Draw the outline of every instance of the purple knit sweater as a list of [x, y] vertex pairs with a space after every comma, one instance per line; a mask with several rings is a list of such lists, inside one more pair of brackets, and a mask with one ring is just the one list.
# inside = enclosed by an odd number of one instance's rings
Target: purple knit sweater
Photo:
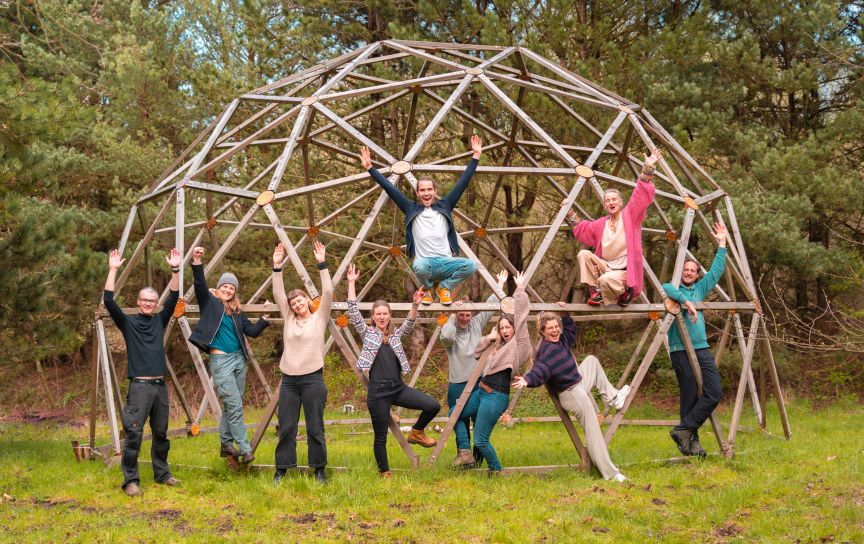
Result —
[[529, 387], [537, 387], [548, 382], [549, 386], [556, 392], [561, 392], [580, 382], [582, 378], [579, 371], [571, 350], [571, 346], [575, 341], [577, 333], [576, 324], [569, 315], [563, 314], [562, 319], [563, 329], [558, 341], [553, 343], [546, 340], [542, 340], [538, 349], [533, 368], [524, 377]]

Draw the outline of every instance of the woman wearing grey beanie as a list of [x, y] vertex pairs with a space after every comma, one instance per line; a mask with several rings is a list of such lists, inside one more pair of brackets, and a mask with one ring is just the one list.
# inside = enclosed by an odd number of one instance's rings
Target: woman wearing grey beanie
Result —
[[248, 440], [243, 414], [242, 396], [245, 387], [246, 363], [250, 356], [245, 336], [256, 337], [269, 325], [266, 313], [254, 325], [242, 311], [238, 292], [239, 282], [234, 274], [228, 272], [221, 274], [213, 294], [208, 289], [202, 259], [205, 252], [204, 247], [195, 247], [193, 251], [192, 267], [195, 293], [199, 308], [200, 318], [188, 341], [210, 355], [210, 368], [216, 391], [223, 404], [223, 410], [220, 425], [220, 456], [240, 458], [243, 463], [251, 463], [255, 458]]

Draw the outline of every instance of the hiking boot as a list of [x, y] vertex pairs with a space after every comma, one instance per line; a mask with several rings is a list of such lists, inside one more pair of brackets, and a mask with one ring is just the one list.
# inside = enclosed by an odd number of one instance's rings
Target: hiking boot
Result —
[[457, 468], [465, 468], [473, 466], [475, 463], [474, 457], [469, 449], [459, 449], [456, 457], [453, 462], [453, 466]]
[[618, 392], [611, 405], [618, 411], [622, 409], [631, 390], [630, 385], [624, 385]]
[[327, 484], [327, 479], [324, 467], [319, 467], [315, 469], [315, 477], [316, 481], [320, 484]]
[[138, 484], [139, 483], [132, 482], [126, 485], [124, 490], [127, 496], [134, 497], [142, 495], [142, 492]]
[[171, 487], [176, 487], [181, 485], [182, 483], [180, 480], [172, 476], [167, 479], [158, 483]]
[[421, 304], [426, 305], [432, 304], [433, 302], [432, 293], [431, 295], [431, 290], [426, 290], [424, 295], [422, 299], [421, 300]]
[[449, 289], [442, 287], [438, 287], [436, 290], [440, 303], [446, 305], [451, 305], [452, 301], [451, 291]]
[[231, 444], [221, 444], [220, 451], [220, 457], [238, 457], [241, 455], [238, 449]]
[[691, 441], [694, 435], [689, 429], [676, 427], [669, 432], [670, 436], [676, 444], [681, 453], [686, 456], [692, 456], [693, 454], [690, 449]]
[[588, 286], [588, 293], [586, 303], [591, 306], [598, 306], [602, 305], [603, 301], [601, 292], [599, 286]]
[[385, 471], [379, 472], [379, 476], [383, 479], [391, 479], [392, 477], [392, 472], [389, 470]]
[[240, 461], [245, 464], [249, 464], [255, 460], [255, 457], [252, 451], [250, 451], [245, 453], [241, 455]]
[[412, 428], [409, 433], [407, 439], [408, 443], [421, 445], [422, 447], [429, 448], [433, 447], [437, 444], [437, 440], [431, 438], [426, 435], [423, 430], [419, 430]]
[[633, 288], [628, 286], [618, 297], [617, 302], [618, 306], [624, 307], [628, 306], [631, 302], [633, 298]]
[[702, 446], [696, 433], [691, 437], [689, 448], [692, 455], [702, 458], [706, 457], [707, 453]]

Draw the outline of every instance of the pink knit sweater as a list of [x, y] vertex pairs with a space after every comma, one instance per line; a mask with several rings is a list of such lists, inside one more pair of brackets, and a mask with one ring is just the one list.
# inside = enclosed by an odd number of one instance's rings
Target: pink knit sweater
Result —
[[[636, 186], [627, 204], [621, 211], [626, 239], [627, 255], [626, 285], [633, 288], [634, 297], [640, 295], [643, 285], [643, 256], [641, 238], [641, 228], [648, 207], [654, 199], [655, 187], [649, 175], [639, 175]], [[586, 245], [595, 247], [595, 254], [602, 259], [602, 238], [604, 229], [609, 216], [604, 216], [593, 221], [583, 220], [576, 224], [572, 230], [574, 237], [580, 242]]]

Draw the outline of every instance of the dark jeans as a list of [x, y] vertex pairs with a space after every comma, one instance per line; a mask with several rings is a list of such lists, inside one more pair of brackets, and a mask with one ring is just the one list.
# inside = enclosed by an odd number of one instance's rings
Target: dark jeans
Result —
[[[454, 432], [456, 439], [457, 449], [470, 449], [470, 436], [468, 420], [464, 420], [460, 417], [456, 422], [454, 426]], [[459, 398], [463, 392], [467, 382], [449, 383], [447, 392], [448, 416], [452, 414], [454, 408]], [[471, 395], [467, 401], [463, 411], [468, 408], [467, 403], [476, 396]], [[472, 393], [480, 387], [476, 383]], [[476, 418], [471, 416], [470, 420], [476, 422]]]
[[417, 422], [412, 428], [422, 431], [440, 410], [440, 403], [430, 396], [404, 384], [400, 378], [394, 380], [370, 380], [367, 401], [367, 407], [371, 417], [374, 434], [373, 451], [380, 472], [384, 472], [389, 470], [386, 446], [388, 429], [391, 418], [390, 410], [393, 405], [421, 411]]
[[151, 457], [155, 481], [162, 482], [172, 477], [166, 460], [171, 446], [167, 436], [169, 417], [169, 405], [166, 384], [142, 383], [131, 381], [129, 387], [126, 403], [121, 415], [122, 426], [126, 436], [122, 456], [121, 466], [124, 477], [123, 489], [130, 483], [140, 483], [138, 464], [138, 458], [142, 440], [144, 425], [149, 416], [152, 436]]
[[685, 350], [672, 352], [670, 358], [678, 381], [680, 392], [680, 414], [681, 422], [678, 428], [686, 428], [694, 433], [698, 433], [698, 429], [707, 420], [722, 398], [722, 388], [718, 371], [712, 353], [708, 348], [695, 350], [703, 380], [702, 397], [698, 397], [698, 387]]
[[326, 467], [327, 459], [324, 426], [324, 409], [327, 397], [327, 390], [323, 378], [323, 369], [309, 374], [296, 376], [282, 375], [279, 397], [278, 419], [279, 423], [279, 439], [275, 453], [275, 465], [277, 471], [296, 467], [296, 440], [301, 405], [305, 416], [308, 451], [308, 465], [315, 468]]

